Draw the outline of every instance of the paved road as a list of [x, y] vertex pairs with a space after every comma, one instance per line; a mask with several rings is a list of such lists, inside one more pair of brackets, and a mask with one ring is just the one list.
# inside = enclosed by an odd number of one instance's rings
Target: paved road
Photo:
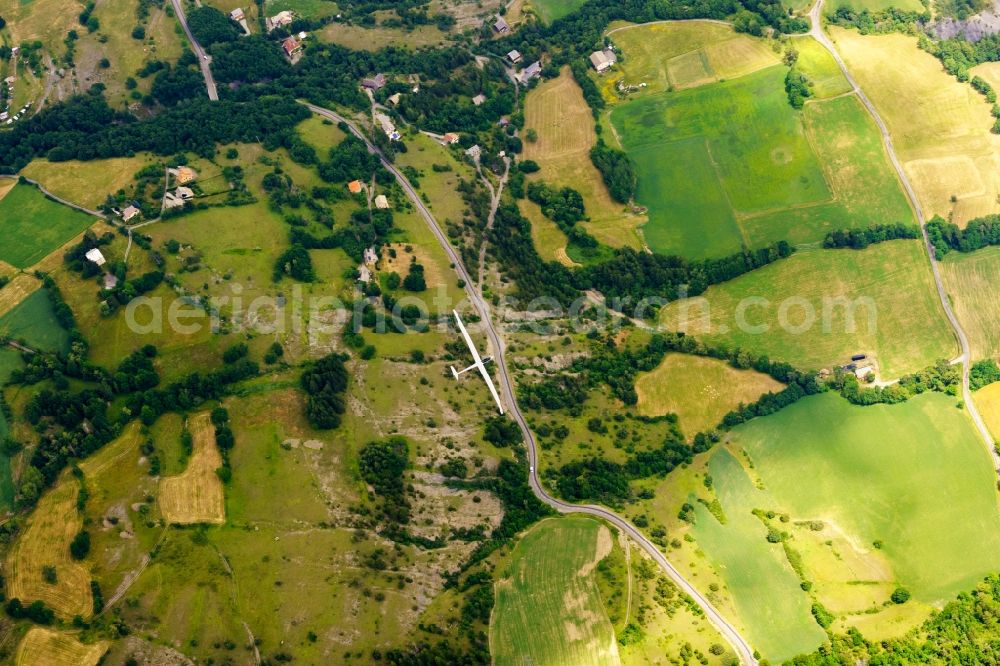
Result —
[[211, 59], [193, 36], [188, 26], [182, 4], [182, 0], [171, 0], [175, 13], [198, 60], [205, 82], [209, 99], [212, 100], [218, 100], [217, 88], [210, 67]]
[[534, 493], [540, 500], [560, 513], [584, 513], [604, 520], [628, 535], [649, 554], [669, 578], [701, 607], [708, 619], [730, 644], [744, 664], [755, 666], [758, 662], [753, 655], [753, 649], [734, 626], [668, 561], [660, 550], [630, 523], [608, 509], [600, 506], [570, 504], [550, 496], [542, 486], [537, 473], [538, 461], [537, 444], [517, 403], [514, 392], [514, 384], [506, 364], [503, 343], [493, 324], [488, 304], [474, 285], [459, 255], [406, 177], [390, 163], [353, 123], [332, 111], [310, 104], [305, 104], [311, 111], [336, 122], [345, 122], [352, 133], [366, 143], [370, 152], [379, 156], [384, 167], [391, 172], [418, 210], [452, 263], [459, 277], [466, 284], [466, 292], [473, 306], [480, 316], [491, 347], [499, 377], [500, 392], [512, 416], [518, 423], [527, 446], [530, 474], [529, 483]]
[[967, 336], [952, 308], [941, 278], [939, 268], [926, 228], [926, 220], [917, 196], [896, 154], [888, 128], [871, 101], [851, 74], [836, 48], [823, 29], [821, 11], [824, 0], [817, 0], [809, 12], [811, 26], [810, 35], [829, 51], [849, 83], [878, 126], [888, 155], [910, 201], [920, 225], [925, 247], [934, 278], [939, 299], [960, 346], [961, 354], [953, 363], [957, 361], [962, 363], [962, 388], [963, 400], [979, 432], [992, 459], [995, 470], [1000, 474], [1000, 456], [994, 446], [994, 441], [973, 400], [969, 384], [971, 357], [970, 348]]

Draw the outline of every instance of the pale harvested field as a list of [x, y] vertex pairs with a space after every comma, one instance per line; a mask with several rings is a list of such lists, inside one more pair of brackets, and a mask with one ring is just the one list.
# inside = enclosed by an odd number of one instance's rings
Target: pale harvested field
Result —
[[[542, 170], [533, 176], [553, 186], [569, 186], [581, 192], [590, 221], [581, 223], [586, 230], [604, 244], [614, 247], [640, 247], [642, 243], [636, 228], [646, 222], [645, 217], [628, 213], [625, 206], [612, 200], [600, 174], [590, 161], [589, 152], [596, 142], [593, 116], [567, 66], [558, 78], [543, 83], [529, 94], [525, 102], [525, 127], [536, 129], [538, 141], [524, 143], [524, 159], [537, 161]], [[552, 253], [559, 249], [546, 248], [547, 252]], [[561, 247], [565, 250], [565, 238]]]
[[729, 25], [707, 21], [682, 21], [616, 26], [609, 33], [611, 39], [623, 52], [625, 57], [618, 67], [620, 71], [603, 77], [606, 94], [613, 100], [613, 82], [623, 77], [628, 84], [647, 83], [644, 94], [660, 92], [671, 87], [681, 89], [746, 75], [778, 63], [779, 57], [765, 40], [738, 33]]
[[42, 40], [48, 48], [60, 47], [58, 53], [62, 53], [62, 40], [69, 29], [79, 28], [78, 16], [83, 8], [82, 3], [72, 0], [35, 0], [31, 2], [20, 0], [0, 0], [0, 15], [6, 19], [9, 44], [15, 45], [34, 40]]
[[22, 170], [23, 175], [42, 184], [47, 190], [70, 201], [89, 208], [95, 208], [104, 202], [108, 194], [112, 194], [134, 183], [134, 175], [145, 166], [155, 160], [152, 156], [144, 153], [133, 157], [113, 158], [87, 162], [83, 162], [74, 160], [54, 163], [44, 159], [35, 159]]
[[[405, 278], [409, 273], [411, 262], [415, 258], [417, 263], [423, 266], [425, 282], [429, 290], [444, 283], [440, 266], [433, 259], [425, 248], [419, 245], [408, 243], [390, 243], [383, 249], [378, 266], [381, 273], [396, 272], [401, 278]], [[389, 248], [396, 250], [396, 258], [389, 256]], [[411, 248], [408, 253], [406, 247]]]
[[677, 415], [681, 429], [688, 436], [717, 427], [726, 413], [744, 404], [750, 404], [767, 392], [777, 392], [783, 389], [784, 385], [765, 374], [750, 370], [739, 370], [718, 359], [669, 352], [657, 368], [638, 377], [635, 386], [638, 397], [638, 410], [642, 415], [657, 416], [673, 413]]
[[17, 184], [17, 179], [10, 177], [4, 177], [0, 179], [0, 200]]
[[939, 264], [946, 291], [953, 305], [955, 312], [968, 336], [973, 361], [988, 357], [1000, 358], [1000, 300], [995, 289], [1000, 281], [1000, 247], [989, 247], [967, 254], [951, 253]]
[[[68, 473], [55, 487], [43, 496], [29, 518], [22, 536], [16, 541], [6, 560], [7, 597], [18, 598], [26, 605], [35, 600], [41, 600], [61, 617], [69, 619], [78, 614], [86, 618], [92, 614], [92, 600], [89, 571], [69, 557], [69, 544], [82, 527], [82, 519], [76, 508], [76, 499], [80, 484]], [[43, 579], [42, 568], [48, 565], [55, 566], [58, 581], [52, 585]]]
[[1000, 381], [984, 387], [973, 393], [973, 398], [990, 432], [993, 436], [995, 440], [1000, 441]]
[[215, 444], [214, 429], [208, 412], [193, 415], [188, 421], [188, 427], [194, 437], [193, 452], [185, 472], [179, 475], [163, 478], [160, 483], [160, 509], [166, 521], [172, 524], [225, 523], [225, 510], [223, 486], [215, 471], [222, 465], [221, 456]]
[[31, 275], [22, 273], [14, 276], [8, 284], [0, 290], [0, 316], [4, 315], [15, 307], [36, 290], [41, 287], [41, 282]]
[[953, 213], [955, 222], [961, 224], [975, 217], [1000, 210], [1000, 137], [989, 132], [994, 122], [985, 99], [970, 86], [959, 82], [945, 72], [937, 59], [918, 48], [915, 38], [899, 34], [864, 36], [855, 31], [831, 28], [831, 34], [850, 69], [878, 109], [889, 128], [895, 147], [927, 215]]
[[106, 640], [91, 644], [83, 644], [71, 636], [51, 629], [35, 626], [30, 629], [18, 645], [15, 660], [16, 666], [96, 666], [110, 645]]

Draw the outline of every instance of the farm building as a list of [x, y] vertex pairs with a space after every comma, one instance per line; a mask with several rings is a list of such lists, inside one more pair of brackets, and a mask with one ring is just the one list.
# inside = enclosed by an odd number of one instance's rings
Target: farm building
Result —
[[136, 207], [132, 205], [130, 205], [123, 210], [121, 214], [123, 221], [128, 222], [140, 214], [141, 211]]
[[457, 143], [460, 139], [459, 135], [455, 133], [450, 132], [443, 135], [441, 140], [443, 144], [448, 145]]
[[542, 68], [540, 61], [536, 61], [522, 70], [519, 76], [522, 83], [527, 84], [532, 79], [539, 76]]
[[376, 112], [374, 115], [375, 119], [379, 124], [386, 135], [390, 140], [400, 140], [401, 136], [395, 127], [391, 119], [387, 115]]
[[364, 264], [369, 266], [373, 266], [377, 263], [378, 257], [374, 247], [369, 247], [364, 250], [363, 257]]
[[393, 105], [398, 105], [401, 99], [401, 93], [395, 93], [387, 98], [387, 101]]
[[856, 377], [863, 380], [869, 374], [874, 372], [874, 367], [866, 365], [856, 368], [854, 372]]
[[607, 48], [601, 51], [595, 51], [590, 56], [590, 60], [596, 71], [602, 73], [606, 71], [616, 64], [617, 60], [617, 56], [612, 49]]
[[290, 58], [296, 53], [302, 50], [302, 46], [300, 42], [293, 37], [287, 37], [282, 43], [282, 48], [286, 55]]
[[387, 198], [384, 194], [380, 194], [375, 197], [374, 201], [376, 208], [381, 209], [389, 209], [389, 204]]
[[86, 259], [98, 266], [103, 266], [106, 262], [105, 258], [101, 252], [98, 248], [94, 248], [87, 251], [85, 255]]
[[506, 56], [510, 61], [512, 63], [516, 63], [520, 61], [522, 57], [519, 51], [515, 50], [511, 50]]
[[197, 179], [198, 173], [193, 169], [186, 166], [181, 166], [173, 168], [169, 168], [168, 173], [176, 178], [177, 183], [184, 185]]
[[486, 96], [482, 94], [478, 94], [472, 98], [472, 101], [475, 106], [479, 106], [486, 102]]
[[499, 34], [504, 34], [509, 32], [510, 26], [503, 18], [498, 16], [492, 26], [494, 31]]
[[383, 73], [379, 73], [372, 77], [363, 79], [361, 86], [370, 90], [378, 90], [385, 86], [386, 79]]
[[348, 183], [348, 188], [350, 193], [354, 194], [358, 194], [362, 191], [363, 187], [362, 183], [358, 180], [355, 180]]
[[190, 199], [194, 197], [194, 193], [192, 189], [184, 186], [179, 186], [175, 191], [175, 196], [180, 199], [185, 200]]

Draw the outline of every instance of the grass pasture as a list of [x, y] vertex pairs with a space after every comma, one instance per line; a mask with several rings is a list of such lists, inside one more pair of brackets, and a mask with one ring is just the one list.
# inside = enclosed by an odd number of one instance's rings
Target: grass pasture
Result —
[[745, 246], [758, 247], [781, 239], [796, 243], [816, 243], [831, 229], [867, 226], [875, 222], [907, 222], [913, 217], [883, 151], [876, 128], [855, 98], [846, 97], [808, 104], [802, 113], [790, 108], [783, 88], [784, 66], [775, 66], [740, 78], [690, 90], [645, 97], [613, 108], [609, 118], [626, 151], [635, 159], [639, 179], [636, 200], [649, 208], [649, 223], [641, 229], [652, 250], [698, 258], [731, 254]]
[[499, 666], [529, 663], [574, 666], [620, 664], [618, 645], [593, 574], [594, 567], [611, 551], [612, 537], [607, 527], [589, 517], [570, 516], [545, 520], [527, 532], [515, 547], [509, 567], [496, 587], [496, 600], [490, 624], [491, 644], [495, 664]]
[[353, 50], [376, 51], [389, 46], [397, 46], [404, 43], [411, 48], [417, 48], [444, 44], [449, 34], [441, 31], [434, 25], [420, 25], [408, 31], [401, 28], [385, 27], [380, 26], [371, 28], [343, 23], [334, 22], [313, 33], [323, 42], [336, 44]]
[[989, 103], [967, 83], [961, 83], [945, 72], [936, 58], [918, 48], [916, 38], [900, 34], [862, 36], [857, 31], [831, 28], [830, 33], [852, 73], [879, 110], [889, 129], [897, 152], [927, 215], [953, 215], [953, 220], [960, 225], [972, 218], [997, 211], [1000, 194], [1000, 136], [989, 133], [993, 123]]
[[[615, 27], [607, 34], [624, 55], [618, 66], [628, 84], [647, 83], [644, 96], [672, 89], [681, 89], [746, 75], [778, 63], [780, 57], [770, 47], [766, 41], [735, 32], [731, 25], [714, 21], [696, 21], [660, 22], [636, 25], [628, 24]], [[614, 101], [613, 83], [620, 77], [610, 74], [602, 79], [607, 97]]]
[[223, 484], [215, 472], [222, 464], [221, 456], [215, 443], [213, 426], [208, 411], [191, 416], [188, 421], [188, 427], [193, 437], [193, 452], [183, 473], [177, 476], [162, 478], [160, 482], [160, 507], [166, 521], [171, 524], [225, 523], [225, 506]]
[[105, 201], [107, 195], [116, 193], [120, 189], [126, 188], [134, 182], [134, 174], [153, 161], [154, 157], [145, 153], [131, 157], [111, 158], [96, 161], [84, 162], [74, 160], [62, 162], [50, 162], [44, 159], [35, 159], [22, 170], [23, 175], [42, 184], [48, 191], [67, 200], [89, 208], [95, 209]]
[[731, 281], [711, 287], [700, 297], [675, 302], [663, 309], [659, 322], [670, 330], [683, 330], [708, 340], [728, 343], [803, 367], [817, 369], [847, 362], [852, 353], [866, 353], [877, 362], [881, 379], [889, 379], [927, 367], [937, 359], [954, 357], [957, 346], [937, 299], [928, 262], [919, 240], [899, 240], [872, 246], [864, 250], [819, 250], [802, 252]]
[[18, 646], [14, 661], [17, 666], [96, 666], [110, 645], [106, 640], [91, 644], [82, 643], [72, 636], [58, 631], [34, 625], [24, 636]]
[[682, 430], [690, 436], [717, 426], [726, 413], [742, 404], [753, 403], [765, 392], [779, 392], [784, 386], [767, 375], [751, 370], [739, 370], [717, 359], [669, 352], [657, 368], [637, 377], [638, 410], [642, 415], [655, 416], [671, 413], [677, 413]]
[[[5, 570], [8, 597], [21, 599], [25, 605], [35, 600], [42, 600], [62, 618], [69, 619], [78, 614], [86, 618], [93, 614], [89, 572], [82, 565], [71, 559], [69, 552], [69, 544], [83, 526], [82, 517], [75, 506], [80, 484], [67, 473], [57, 484], [42, 497], [29, 517], [25, 528], [8, 553]], [[54, 566], [58, 578], [54, 584], [45, 581], [42, 572], [43, 566]]]
[[[47, 351], [65, 351], [69, 341], [69, 336], [55, 318], [48, 294], [44, 289], [36, 289], [0, 318], [0, 335], [5, 335], [17, 340], [25, 340], [30, 346]], [[0, 303], [5, 296], [3, 292], [14, 287], [14, 281], [3, 290], [0, 290]]]
[[86, 214], [49, 200], [31, 185], [17, 185], [0, 200], [0, 234], [5, 239], [0, 248], [0, 259], [18, 268], [26, 268], [34, 264], [90, 226], [94, 220]]
[[576, 11], [584, 4], [586, 0], [533, 0], [532, 6], [538, 16], [544, 23], [549, 24], [556, 20], [568, 15]]
[[811, 36], [802, 36], [791, 41], [790, 45], [798, 51], [797, 68], [808, 77], [813, 84], [814, 99], [824, 99], [846, 93], [852, 90], [851, 86], [830, 53]]
[[946, 291], [958, 317], [969, 338], [970, 349], [973, 361], [988, 357], [1000, 357], [1000, 305], [997, 301], [995, 289], [1000, 279], [1000, 247], [987, 247], [968, 254], [954, 252], [949, 254], [939, 267]]
[[24, 273], [15, 275], [7, 285], [0, 290], [0, 317], [2, 317], [12, 310], [32, 294], [40, 288], [41, 284], [34, 276]]
[[82, 3], [72, 0], [34, 0], [30, 2], [19, 0], [0, 0], [0, 15], [6, 19], [10, 43], [15, 45], [36, 40], [41, 40], [48, 50], [62, 53], [64, 47], [62, 42], [68, 30], [79, 27], [78, 16], [83, 8]]
[[[615, 247], [623, 246], [640, 247], [641, 242], [635, 228], [644, 222], [643, 217], [629, 213], [625, 206], [614, 201], [608, 192], [601, 175], [589, 159], [589, 151], [597, 141], [592, 114], [585, 102], [580, 89], [567, 66], [558, 78], [544, 82], [528, 94], [525, 104], [525, 127], [537, 130], [538, 141], [525, 143], [524, 158], [538, 163], [542, 169], [533, 177], [554, 186], [571, 186], [582, 194], [589, 221], [581, 223], [585, 229], [603, 243]], [[566, 238], [557, 228], [553, 238], [560, 239], [561, 247], [540, 246], [543, 256], [551, 256], [566, 246]], [[536, 207], [531, 218], [532, 225], [543, 228], [554, 223], [544, 218]], [[536, 236], [536, 240], [548, 238]]]
[[[882, 604], [897, 584], [909, 589], [914, 600], [898, 610], [888, 607], [885, 620], [903, 631], [926, 615], [929, 605], [942, 604], [994, 569], [1000, 519], [990, 462], [967, 416], [955, 408], [953, 398], [928, 393], [896, 406], [854, 407], [834, 393], [807, 398], [773, 415], [736, 428], [730, 447], [713, 452], [709, 467], [727, 520], [724, 526], [699, 505], [694, 533], [701, 548], [716, 565], [733, 596], [752, 643], [773, 662], [814, 647], [825, 638], [810, 616], [808, 599], [779, 545], [766, 542], [766, 526], [749, 512], [756, 507], [790, 515], [789, 523], [774, 523], [791, 534], [788, 546], [802, 556], [804, 574], [813, 584], [813, 594], [838, 617], [838, 632], [857, 622], [870, 626], [875, 619], [864, 612]], [[820, 521], [824, 527], [818, 533], [797, 524], [802, 521]], [[776, 606], [773, 596], [798, 600], [795, 606]], [[752, 460], [753, 470], [745, 469], [742, 450]]]

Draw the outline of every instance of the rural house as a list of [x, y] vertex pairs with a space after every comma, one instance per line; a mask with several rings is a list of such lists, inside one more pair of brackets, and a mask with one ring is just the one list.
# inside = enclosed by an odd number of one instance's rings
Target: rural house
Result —
[[361, 192], [363, 188], [361, 181], [355, 180], [348, 183], [349, 192], [353, 194], [357, 194]]
[[482, 94], [478, 94], [472, 98], [472, 102], [475, 106], [479, 106], [486, 102], [486, 96]]
[[197, 172], [192, 168], [185, 166], [180, 166], [173, 168], [169, 168], [168, 173], [176, 178], [177, 183], [182, 185], [193, 181], [197, 179]]
[[266, 19], [266, 27], [269, 32], [277, 28], [286, 26], [292, 23], [294, 19], [294, 14], [288, 10], [280, 12], [274, 16]]
[[229, 15], [232, 20], [238, 22], [244, 20], [245, 16], [242, 8], [238, 7], [231, 11]]
[[593, 52], [590, 56], [590, 61], [597, 72], [602, 73], [606, 71], [616, 64], [617, 60], [617, 56], [613, 50], [608, 47], [603, 50]]
[[464, 152], [466, 155], [475, 161], [479, 159], [481, 155], [481, 149], [478, 145], [474, 145]]
[[372, 77], [363, 79], [361, 84], [363, 88], [375, 91], [380, 89], [386, 85], [386, 79], [383, 73], [379, 73]]
[[510, 28], [507, 22], [503, 18], [498, 16], [496, 20], [493, 24], [493, 30], [498, 34], [504, 34], [508, 32]]
[[124, 222], [128, 222], [140, 214], [141, 211], [133, 205], [130, 205], [124, 209], [121, 214]]
[[290, 58], [296, 53], [302, 50], [302, 46], [300, 42], [293, 37], [288, 37], [283, 41], [282, 46], [284, 53]]
[[461, 139], [457, 133], [450, 132], [444, 134], [441, 139], [442, 143], [446, 145], [456, 144]]
[[519, 76], [522, 83], [527, 84], [532, 79], [539, 76], [542, 68], [540, 61], [536, 61], [521, 71]]
[[515, 50], [511, 50], [506, 56], [512, 64], [520, 61], [522, 57], [519, 51]]

